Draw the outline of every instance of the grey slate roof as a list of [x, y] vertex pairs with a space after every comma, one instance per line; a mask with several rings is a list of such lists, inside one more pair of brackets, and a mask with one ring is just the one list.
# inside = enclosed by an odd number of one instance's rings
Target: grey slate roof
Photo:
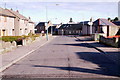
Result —
[[110, 22], [106, 19], [98, 19], [92, 23], [95, 25], [99, 25], [104, 26], [116, 26], [114, 23]]
[[116, 21], [112, 23], [116, 24], [118, 26], [120, 26], [120, 21]]
[[22, 15], [18, 12], [12, 10], [6, 9], [8, 11], [14, 15], [15, 16], [19, 18], [19, 19], [28, 20], [25, 16]]
[[20, 19], [26, 20], [30, 22], [28, 23], [33, 23], [33, 24], [35, 23], [30, 20], [32, 19], [29, 19], [22, 15], [18, 12], [12, 10], [6, 9], [4, 9], [0, 7], [0, 15], [5, 16], [16, 18], [17, 17]]
[[88, 25], [88, 22], [90, 21], [85, 21], [78, 23], [81, 24]]
[[15, 18], [15, 16], [11, 13], [5, 9], [4, 9], [0, 7], [0, 15], [5, 16], [11, 17]]
[[15, 16], [19, 18], [20, 19], [29, 21], [29, 23], [35, 23], [30, 20], [32, 19], [29, 19], [22, 15], [18, 12], [12, 10], [6, 9], [8, 11], [14, 15]]

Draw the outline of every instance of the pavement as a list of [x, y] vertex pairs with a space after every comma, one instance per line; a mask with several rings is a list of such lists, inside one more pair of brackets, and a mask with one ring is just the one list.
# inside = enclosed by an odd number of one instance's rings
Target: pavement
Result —
[[101, 52], [102, 54], [103, 52], [103, 55], [114, 61], [116, 64], [120, 66], [120, 48], [117, 48], [106, 45], [102, 43], [99, 43], [99, 41], [92, 41], [90, 36], [85, 36], [81, 37], [76, 37], [76, 38], [85, 42], [85, 43], [89, 43], [87, 44], [93, 47], [97, 50]]
[[[3, 79], [6, 78], [10, 79], [11, 78], [49, 78], [75, 78], [75, 80], [76, 80], [76, 78], [98, 78], [106, 78], [105, 80], [111, 80], [107, 78], [111, 78], [115, 80], [117, 80], [114, 78], [118, 78], [118, 66], [111, 60], [105, 56], [104, 56], [102, 52], [99, 51], [90, 45], [88, 45], [87, 40], [82, 40], [86, 38], [87, 37], [80, 37], [76, 39], [76, 38], [69, 36], [60, 36], [56, 38], [55, 38], [50, 42], [41, 47], [40, 47], [24, 58], [19, 61], [15, 63], [11, 66], [5, 70], [3, 72]], [[73, 79], [69, 79], [71, 80]]]
[[36, 50], [47, 43], [51, 41], [54, 37], [53, 38], [50, 34], [49, 36], [49, 41], [46, 40], [46, 36], [41, 37], [37, 40], [30, 44], [25, 46], [17, 46], [19, 47], [11, 51], [6, 53], [0, 54], [0, 60], [1, 62], [0, 63], [3, 63], [1, 64], [0, 65], [0, 72], [4, 71], [6, 69], [15, 63], [22, 59]]

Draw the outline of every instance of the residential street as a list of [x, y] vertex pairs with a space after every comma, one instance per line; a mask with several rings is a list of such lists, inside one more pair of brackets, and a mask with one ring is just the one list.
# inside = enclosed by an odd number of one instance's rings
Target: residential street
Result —
[[48, 77], [69, 78], [117, 78], [118, 76], [118, 66], [112, 61], [103, 55], [104, 54], [100, 52], [83, 41], [81, 41], [74, 37], [68, 36], [61, 36], [54, 38], [52, 41], [46, 44], [35, 51], [27, 56], [25, 58], [14, 64], [3, 72], [3, 77], [10, 78], [22, 78], [26, 77], [31, 78], [41, 78]]

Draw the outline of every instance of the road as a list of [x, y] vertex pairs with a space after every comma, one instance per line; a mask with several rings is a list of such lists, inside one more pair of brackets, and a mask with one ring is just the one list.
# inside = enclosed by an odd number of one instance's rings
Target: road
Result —
[[26, 57], [18, 62], [14, 64], [3, 72], [3, 76], [7, 78], [20, 78], [18, 77], [27, 78], [38, 78], [49, 77], [68, 78], [72, 77], [70, 78], [117, 78], [118, 74], [117, 75], [118, 67], [113, 61], [112, 61], [104, 56], [103, 53], [100, 52], [95, 49], [83, 41], [81, 41], [75, 38], [75, 37], [60, 36], [58, 37], [57, 37], [47, 44], [38, 49], [31, 54]]

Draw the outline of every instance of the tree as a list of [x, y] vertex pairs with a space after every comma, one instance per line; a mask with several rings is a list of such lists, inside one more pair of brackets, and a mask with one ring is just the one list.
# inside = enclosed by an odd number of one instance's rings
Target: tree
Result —
[[115, 17], [113, 21], [118, 21], [119, 20], [118, 17]]
[[69, 22], [73, 22], [71, 17]]
[[111, 21], [111, 18], [108, 18], [108, 21]]

